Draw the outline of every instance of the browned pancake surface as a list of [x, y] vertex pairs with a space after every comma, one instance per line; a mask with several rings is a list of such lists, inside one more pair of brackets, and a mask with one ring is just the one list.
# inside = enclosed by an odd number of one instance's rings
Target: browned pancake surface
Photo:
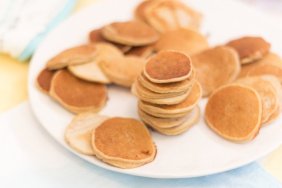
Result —
[[133, 119], [127, 118], [112, 118], [103, 122], [95, 131], [95, 145], [97, 149], [106, 155], [112, 157], [116, 157], [124, 159], [135, 160], [145, 159], [151, 156], [154, 152], [154, 145], [150, 135], [145, 125], [138, 121]]
[[208, 44], [207, 40], [204, 36], [199, 33], [195, 31], [181, 28], [181, 29], [172, 30], [164, 33], [160, 36], [160, 38], [156, 43], [154, 48], [158, 51], [169, 50], [173, 50], [181, 52], [186, 54], [187, 55], [191, 55], [199, 52], [204, 50], [208, 48]]
[[144, 23], [139, 21], [128, 21], [126, 22], [115, 22], [108, 25], [103, 28], [102, 31], [103, 36], [108, 40], [122, 44], [131, 45], [136, 46], [149, 44], [155, 42], [159, 37], [158, 33], [153, 29]]
[[62, 70], [58, 72], [57, 72], [54, 77], [52, 83], [53, 91], [62, 101], [68, 105], [72, 106], [81, 107], [95, 106], [99, 108], [103, 105], [107, 97], [107, 91], [105, 85], [91, 82], [88, 82], [77, 78], [70, 73], [66, 70]]
[[191, 72], [191, 62], [189, 58], [183, 54], [177, 52], [167, 51], [165, 52], [161, 52], [156, 55], [150, 59], [147, 63], [145, 67], [146, 72], [151, 78], [159, 80], [167, 80], [171, 79], [180, 78], [189, 75]]
[[250, 58], [250, 61], [254, 61], [255, 60], [260, 59], [269, 52], [270, 48], [270, 44], [260, 37], [255, 37], [248, 36], [233, 40], [227, 43], [227, 45], [234, 48], [238, 53], [242, 62], [243, 59], [243, 62], [245, 58]]
[[71, 65], [87, 63], [94, 59], [96, 54], [96, 48], [92, 45], [80, 45], [82, 46], [77, 46], [63, 51], [51, 59], [47, 62], [47, 68], [50, 69], [50, 70], [63, 68], [69, 65]]
[[207, 96], [211, 94], [213, 90], [217, 88], [222, 85], [229, 83], [235, 80], [238, 75], [240, 71], [240, 62], [237, 53], [232, 48], [228, 47], [221, 46], [206, 50], [202, 52], [191, 57], [197, 76], [197, 78], [201, 85], [203, 89], [203, 96]]
[[43, 91], [48, 92], [49, 92], [51, 86], [51, 82], [53, 77], [55, 73], [55, 71], [49, 70], [46, 68], [42, 70], [39, 74], [37, 78], [37, 82], [39, 86]]
[[260, 126], [262, 108], [260, 99], [258, 95], [254, 90], [249, 87], [244, 86], [240, 85], [231, 85], [222, 87], [216, 91], [210, 98], [206, 106], [205, 117], [207, 122], [209, 126], [219, 134], [225, 138], [237, 141], [242, 141], [248, 139], [253, 136], [257, 133]]

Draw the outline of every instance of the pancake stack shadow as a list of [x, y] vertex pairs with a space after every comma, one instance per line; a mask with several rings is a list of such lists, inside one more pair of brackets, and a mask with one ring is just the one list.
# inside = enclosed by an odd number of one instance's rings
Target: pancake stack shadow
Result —
[[202, 95], [202, 90], [200, 85], [196, 80], [196, 75], [193, 69], [190, 58], [183, 54], [178, 52], [169, 51], [165, 51], [157, 54], [148, 61], [143, 71], [136, 80], [132, 87], [132, 93], [139, 98], [138, 105], [138, 112], [141, 119], [146, 125], [163, 134], [168, 135], [178, 135], [186, 131], [191, 127], [198, 122], [200, 115], [200, 111], [198, 105], [198, 103]]

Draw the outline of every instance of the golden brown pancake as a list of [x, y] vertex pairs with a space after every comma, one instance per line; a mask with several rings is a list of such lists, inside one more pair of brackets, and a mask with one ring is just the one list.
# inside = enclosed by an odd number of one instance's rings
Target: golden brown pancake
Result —
[[251, 63], [262, 58], [269, 52], [271, 45], [266, 41], [263, 38], [259, 37], [246, 36], [238, 39], [233, 40], [227, 43], [226, 45], [231, 47], [235, 49], [238, 53], [240, 58], [241, 63], [244, 64]]
[[185, 92], [180, 94], [180, 95], [170, 97], [162, 98], [152, 98], [145, 96], [138, 92], [138, 91], [134, 85], [134, 83], [132, 88], [131, 86], [131, 92], [141, 100], [144, 101], [154, 104], [164, 104], [168, 105], [177, 104], [183, 101], [188, 96], [190, 92], [189, 90]]
[[257, 134], [259, 130], [261, 123], [262, 110], [262, 106], [260, 97], [256, 91], [250, 87], [242, 85], [236, 84], [233, 84], [219, 87], [210, 97], [206, 106], [205, 113], [205, 118], [208, 126], [215, 132], [222, 137], [228, 140], [236, 142], [245, 142], [253, 139]]
[[71, 147], [78, 152], [87, 155], [95, 155], [92, 148], [91, 141], [92, 134], [93, 130], [106, 120], [110, 117], [108, 117], [99, 115], [95, 113], [81, 113], [74, 117], [71, 122], [65, 130], [65, 140], [69, 145]]
[[60, 69], [65, 67], [69, 65], [73, 65], [82, 64], [90, 62], [95, 58], [96, 54], [96, 48], [92, 45], [80, 45], [82, 46], [77, 46], [63, 51], [48, 61], [46, 67], [50, 70]]
[[194, 70], [192, 70], [191, 76], [183, 81], [171, 83], [154, 83], [149, 80], [145, 77], [143, 73], [137, 78], [140, 83], [146, 88], [152, 91], [159, 93], [174, 93], [181, 92], [189, 90], [195, 82], [196, 75]]
[[120, 44], [112, 42], [109, 42], [111, 41], [105, 39], [102, 35], [102, 29], [94, 29], [96, 30], [92, 30], [89, 34], [89, 38], [90, 42], [95, 44], [98, 43], [110, 43], [114, 45], [116, 47], [123, 52], [126, 52], [130, 50], [132, 48], [129, 46]]
[[142, 71], [144, 67], [145, 63], [143, 58], [133, 57], [124, 57], [111, 60], [104, 60], [100, 62], [100, 66], [104, 72], [107, 76], [112, 82], [125, 87], [131, 87], [135, 80]]
[[44, 68], [39, 74], [37, 77], [36, 84], [39, 88], [39, 89], [45, 93], [49, 93], [50, 88], [52, 79], [55, 73], [55, 71], [49, 70], [46, 68]]
[[79, 113], [89, 111], [94, 112], [98, 112], [103, 108], [106, 103], [107, 99], [107, 89], [105, 85], [86, 81], [80, 79], [74, 76], [66, 70], [59, 70], [54, 76], [51, 83], [50, 95], [60, 103], [64, 107], [70, 111], [74, 113]]
[[144, 74], [151, 82], [158, 83], [168, 83], [182, 81], [188, 78], [191, 74], [192, 70], [192, 66], [191, 61], [189, 57], [181, 53], [173, 51], [162, 51], [164, 52], [160, 52], [148, 60], [144, 70]]
[[141, 109], [139, 107], [138, 109], [138, 113], [140, 118], [146, 123], [155, 127], [164, 128], [169, 128], [178, 126], [183, 123], [192, 116], [191, 113], [189, 113], [182, 117], [176, 118], [163, 118], [152, 116], [152, 115], [147, 113]]
[[142, 13], [138, 15], [142, 15], [149, 24], [153, 27], [160, 32], [164, 32], [175, 29], [180, 28], [187, 28], [195, 30], [198, 30], [201, 22], [201, 14], [184, 4], [179, 1], [175, 0], [161, 0], [157, 1], [153, 1], [144, 5], [140, 7], [138, 11]]
[[212, 92], [214, 90], [220, 86], [231, 82], [235, 80], [238, 75], [240, 71], [240, 62], [236, 51], [229, 47], [220, 46], [206, 50], [202, 52], [191, 57], [195, 71], [196, 71], [197, 79], [200, 83], [203, 89], [203, 97], [209, 96]]
[[190, 112], [198, 103], [202, 95], [202, 90], [200, 85], [197, 81], [192, 87], [192, 88], [189, 94], [186, 98], [185, 100], [178, 104], [172, 105], [162, 105], [152, 104], [140, 101], [139, 100], [139, 105], [141, 109], [142, 109], [146, 112], [148, 112], [151, 114], [157, 113], [162, 114], [178, 114]]
[[102, 29], [102, 35], [108, 40], [121, 44], [132, 46], [141, 46], [151, 44], [155, 42], [159, 39], [159, 34], [153, 29], [144, 23], [139, 21], [128, 21], [126, 22], [115, 22], [110, 24], [106, 26]]
[[80, 65], [76, 65], [68, 66], [68, 70], [74, 75], [79, 78], [87, 81], [94, 82], [102, 83], [107, 84], [111, 83], [111, 82], [101, 69], [100, 67], [95, 60], [92, 62]]
[[167, 98], [176, 97], [184, 94], [190, 91], [190, 88], [187, 90], [181, 92], [167, 93], [157, 93], [153, 91], [146, 89], [142, 84], [141, 85], [137, 79], [132, 86], [136, 92], [139, 94], [137, 95], [142, 97], [140, 98], [157, 99], [163, 99]]
[[200, 117], [200, 111], [199, 107], [196, 107], [192, 112], [190, 115], [191, 116], [187, 119], [181, 124], [177, 126], [173, 127], [166, 128], [162, 128], [158, 126], [154, 126], [153, 124], [149, 124], [149, 123], [147, 124], [155, 130], [162, 134], [169, 135], [177, 135], [181, 134], [185, 132], [198, 122]]
[[254, 67], [248, 72], [248, 76], [252, 76], [267, 75], [272, 75], [277, 77], [280, 81], [282, 84], [282, 66], [280, 66], [272, 64], [265, 64], [261, 65]]
[[159, 40], [156, 42], [155, 47], [156, 51], [170, 50], [174, 50], [180, 52], [181, 52], [187, 55], [192, 55], [196, 53], [200, 52], [208, 48], [208, 42], [206, 38], [201, 34], [195, 31], [181, 28], [179, 29], [178, 29], [166, 32], [161, 35]]
[[141, 166], [154, 160], [156, 153], [156, 148], [150, 134], [148, 130], [144, 124], [134, 119], [128, 118], [121, 118], [117, 117], [115, 118], [111, 118], [105, 121], [92, 132], [92, 145], [94, 152], [98, 158], [107, 163], [114, 166], [121, 168], [133, 168]]
[[241, 70], [239, 76], [238, 76], [239, 78], [246, 77], [251, 69], [257, 66], [264, 65], [264, 64], [268, 64], [281, 65], [282, 67], [282, 61], [281, 57], [280, 57], [276, 54], [272, 52], [269, 52], [268, 54], [263, 57], [263, 58], [259, 60], [254, 62], [254, 63], [245, 64], [241, 66]]
[[141, 2], [136, 8], [134, 12], [135, 18], [141, 21], [147, 22], [146, 21], [145, 12], [148, 7], [153, 1], [151, 0], [145, 0]]
[[266, 123], [269, 118], [275, 111], [279, 105], [279, 101], [280, 101], [279, 97], [276, 91], [274, 86], [272, 85], [271, 81], [265, 79], [261, 76], [255, 76], [251, 77], [248, 77], [240, 79], [235, 83], [237, 83], [249, 86], [256, 90], [260, 97], [262, 101], [262, 116], [261, 123]]
[[134, 47], [130, 49], [127, 53], [124, 54], [127, 56], [135, 56], [143, 58], [145, 58], [145, 59], [149, 57], [154, 54], [154, 49], [152, 45], [148, 45], [146, 46]]

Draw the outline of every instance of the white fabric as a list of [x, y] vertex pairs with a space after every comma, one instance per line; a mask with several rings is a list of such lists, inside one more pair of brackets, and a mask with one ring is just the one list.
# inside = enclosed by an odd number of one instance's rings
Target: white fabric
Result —
[[44, 30], [48, 24], [58, 13], [64, 6], [68, 0], [1, 0], [0, 7], [0, 52], [7, 53], [17, 58], [24, 50], [27, 46], [31, 40]]

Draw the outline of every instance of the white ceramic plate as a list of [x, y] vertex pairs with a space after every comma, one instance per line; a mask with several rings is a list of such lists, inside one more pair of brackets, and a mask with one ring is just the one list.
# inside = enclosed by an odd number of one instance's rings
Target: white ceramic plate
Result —
[[[219, 137], [207, 127], [202, 118], [199, 123], [186, 133], [179, 136], [164, 136], [154, 132], [152, 134], [158, 150], [156, 158], [153, 162], [144, 166], [138, 168], [126, 170], [113, 167], [103, 163], [95, 158], [79, 154], [72, 150], [64, 141], [64, 132], [65, 128], [71, 120], [73, 116], [50, 98], [36, 89], [34, 84], [37, 74], [44, 66], [47, 60], [60, 51], [72, 46], [86, 42], [89, 31], [110, 22], [131, 19], [134, 7], [140, 1], [136, 0], [120, 0], [118, 1], [102, 0], [73, 16], [58, 27], [51, 33], [48, 36], [38, 49], [33, 58], [31, 63], [29, 77], [29, 94], [31, 105], [36, 116], [42, 125], [49, 133], [52, 137], [70, 151], [91, 163], [106, 169], [133, 175], [158, 178], [171, 178], [194, 177], [212, 174], [224, 171], [238, 167], [254, 161], [270, 152], [280, 145], [282, 140], [282, 134], [281, 117], [271, 125], [262, 129], [257, 137], [251, 142], [244, 144], [236, 144], [225, 140]], [[273, 44], [273, 50], [282, 54], [282, 41], [281, 37], [282, 29], [277, 26], [259, 13], [237, 2], [222, 0], [202, 0], [192, 1], [186, 2], [201, 11], [204, 16], [203, 32], [209, 36], [209, 40], [212, 45], [221, 44], [232, 38], [247, 34], [262, 35]], [[110, 116], [121, 116], [138, 118], [136, 111], [137, 109], [136, 98], [130, 94], [129, 90], [114, 86], [109, 88], [109, 100], [106, 106], [101, 113]], [[202, 100], [200, 105], [203, 113], [204, 106], [206, 101]]]

